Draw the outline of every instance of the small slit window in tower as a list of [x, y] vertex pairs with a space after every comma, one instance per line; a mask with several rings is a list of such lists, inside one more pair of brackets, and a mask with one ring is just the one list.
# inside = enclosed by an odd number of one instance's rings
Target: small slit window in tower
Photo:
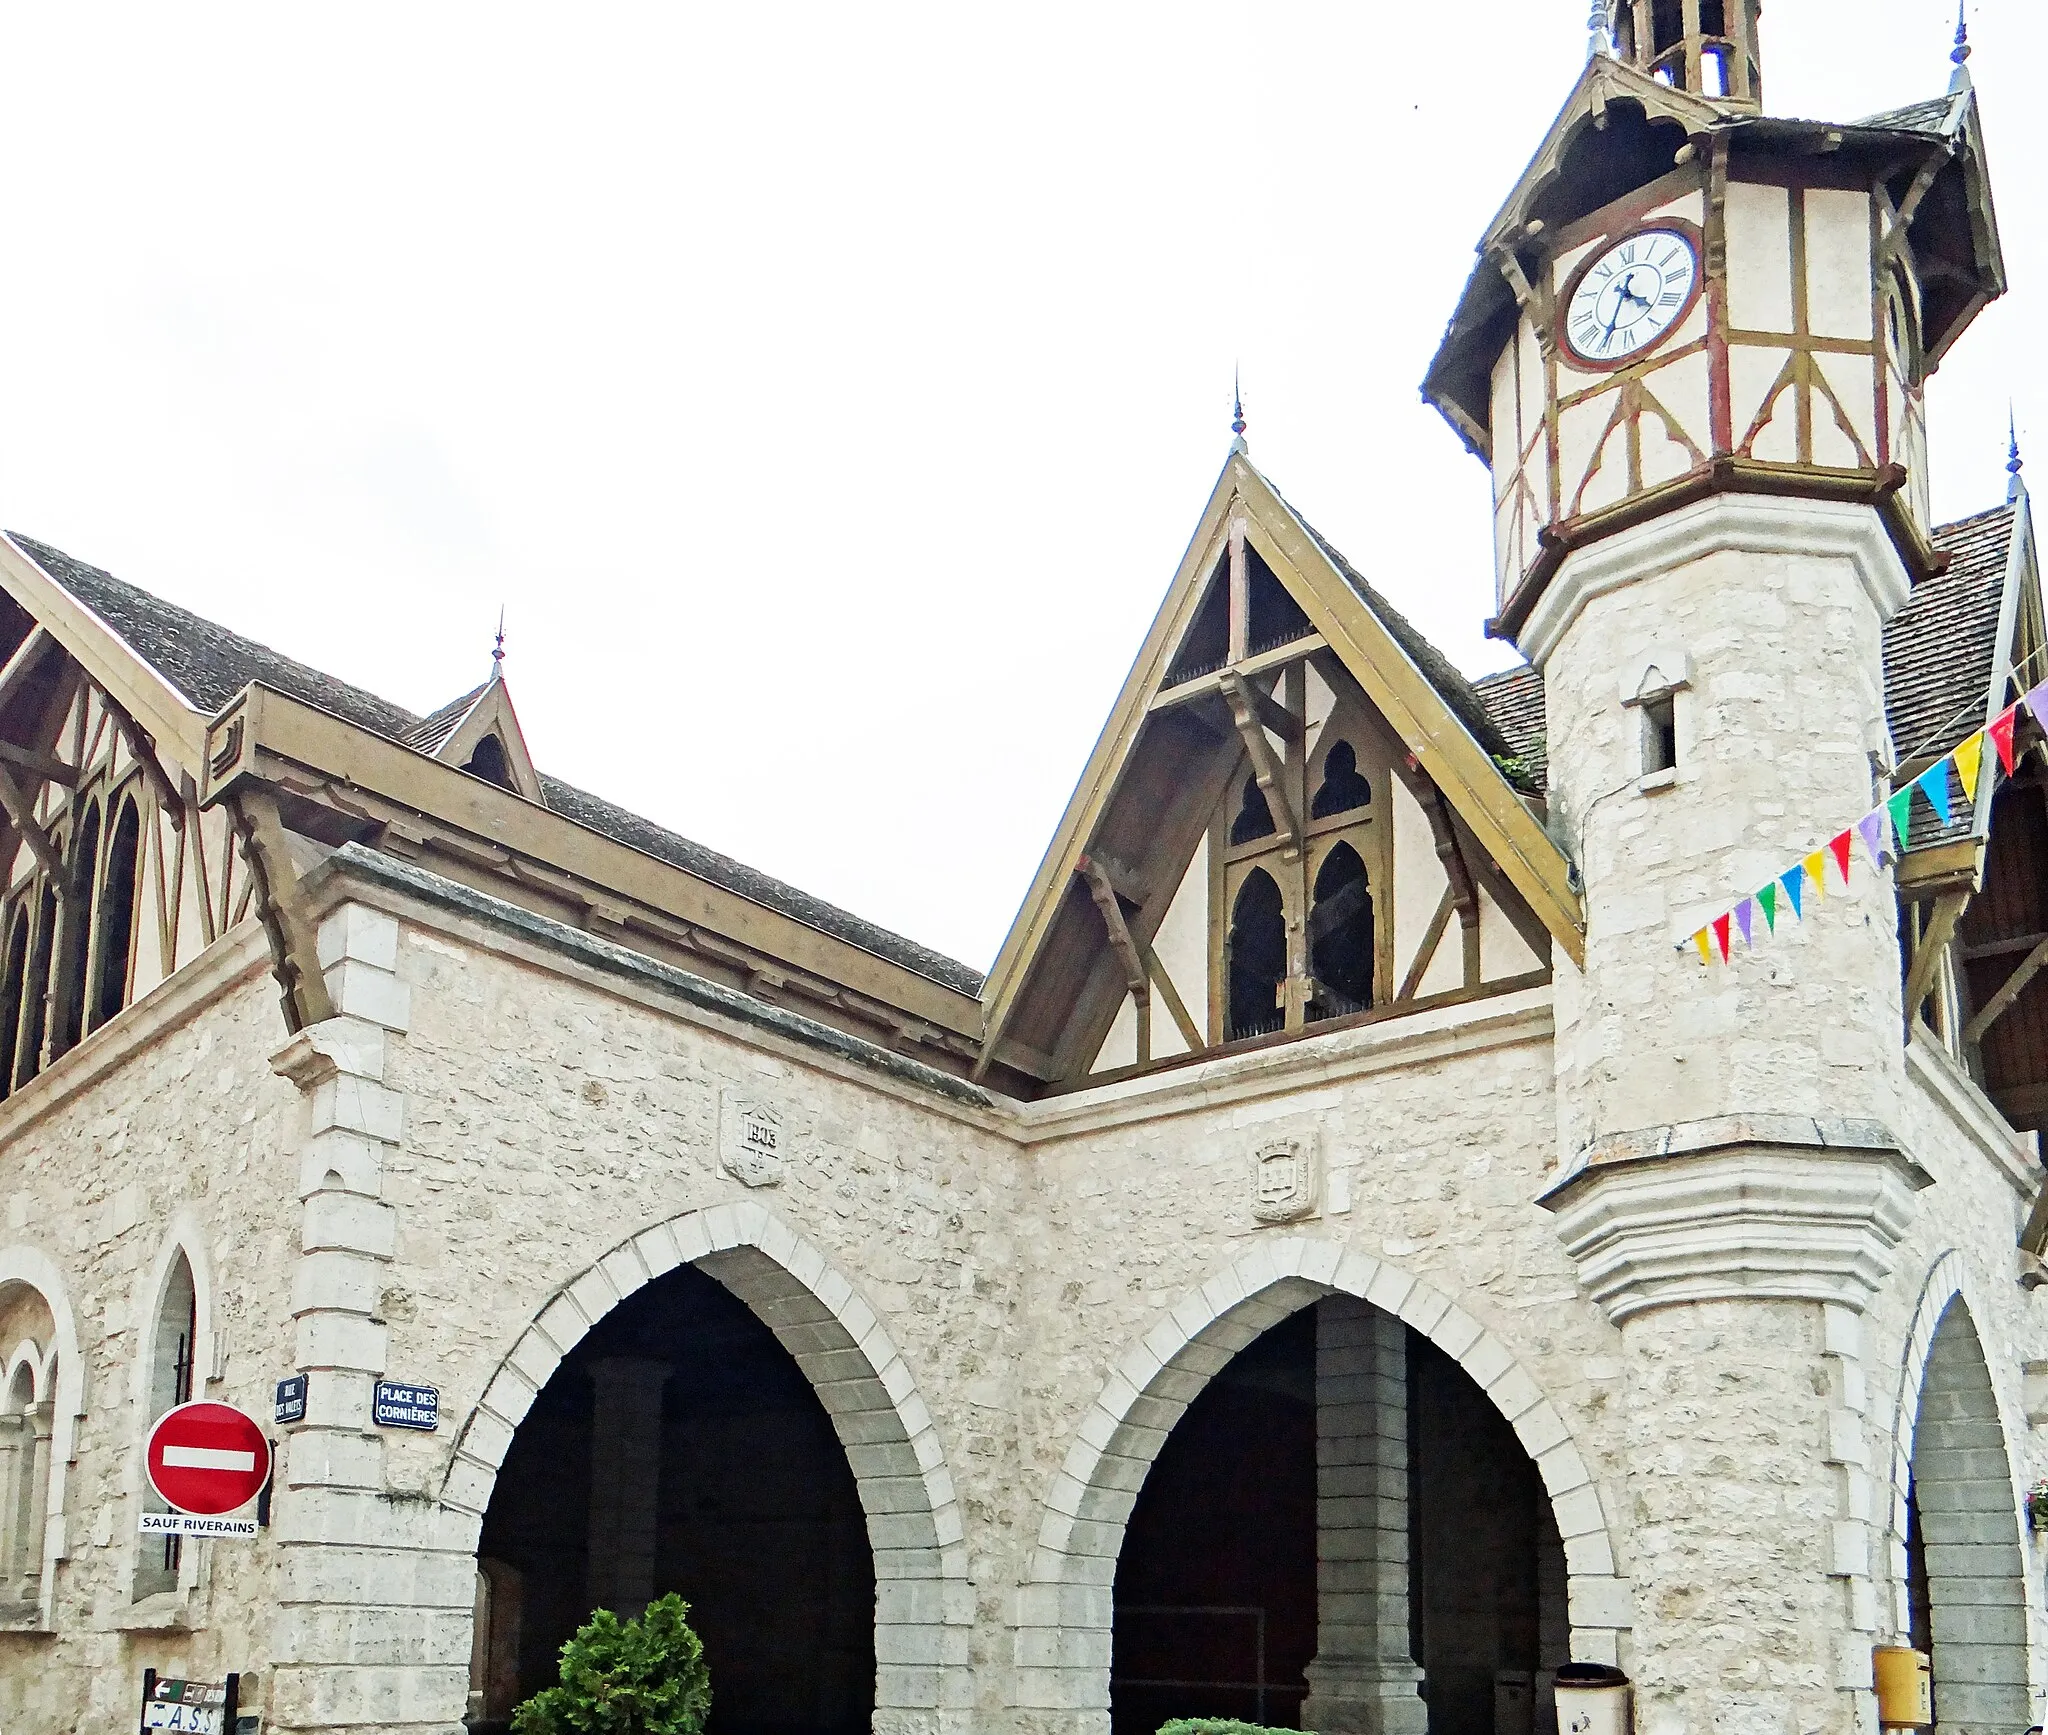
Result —
[[1233, 908], [1227, 951], [1228, 1011], [1228, 1039], [1235, 1040], [1281, 1030], [1285, 1017], [1277, 996], [1287, 970], [1284, 904], [1276, 882], [1262, 870], [1254, 870], [1242, 885]]
[[1311, 819], [1321, 819], [1367, 807], [1371, 803], [1372, 791], [1369, 780], [1357, 770], [1355, 750], [1349, 742], [1340, 739], [1331, 746], [1325, 756], [1323, 779], [1311, 804]]
[[1338, 843], [1317, 874], [1309, 924], [1310, 968], [1319, 990], [1310, 1017], [1322, 1020], [1368, 1010], [1373, 1002], [1375, 945], [1374, 910], [1365, 864], [1349, 843]]
[[1640, 704], [1642, 735], [1642, 768], [1644, 777], [1677, 770], [1678, 761], [1675, 694], [1667, 692], [1647, 699]]
[[1232, 825], [1230, 839], [1231, 845], [1241, 845], [1274, 835], [1277, 830], [1269, 805], [1255, 778], [1248, 776], [1244, 784], [1239, 811]]

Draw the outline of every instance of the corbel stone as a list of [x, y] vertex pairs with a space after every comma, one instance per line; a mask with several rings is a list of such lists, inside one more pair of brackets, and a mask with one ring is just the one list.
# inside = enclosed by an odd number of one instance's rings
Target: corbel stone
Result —
[[1570, 1174], [1540, 1198], [1590, 1294], [1616, 1322], [1650, 1308], [1699, 1301], [1742, 1299], [1809, 1300], [1862, 1312], [1891, 1272], [1918, 1193], [1934, 1183], [1879, 1122], [1772, 1115], [1724, 1116], [1609, 1136], [1588, 1147]]

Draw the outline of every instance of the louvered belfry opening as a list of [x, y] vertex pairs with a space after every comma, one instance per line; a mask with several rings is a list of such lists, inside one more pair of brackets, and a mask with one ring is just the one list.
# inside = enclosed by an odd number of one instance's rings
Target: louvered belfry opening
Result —
[[1762, 89], [1759, 53], [1760, 0], [1618, 0], [1615, 19], [1617, 48], [1622, 58], [1659, 81], [1699, 95], [1748, 106], [1760, 106]]

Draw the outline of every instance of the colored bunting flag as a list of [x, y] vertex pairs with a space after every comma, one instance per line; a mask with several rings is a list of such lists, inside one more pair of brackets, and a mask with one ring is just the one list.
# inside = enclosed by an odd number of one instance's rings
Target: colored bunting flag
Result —
[[2027, 693], [2023, 701], [2044, 729], [2048, 729], [2048, 681], [2044, 681]]
[[1802, 863], [1803, 869], [1811, 884], [1812, 889], [1824, 900], [1826, 894], [1825, 873], [1825, 850], [1812, 852]]
[[1956, 748], [1953, 757], [1957, 775], [1966, 799], [1975, 802], [1981, 769], [1985, 733], [1981, 731], [1970, 737]]
[[1987, 728], [1986, 732], [1995, 744], [2002, 767], [2009, 777], [2015, 769], [2014, 737], [2018, 708], [2016, 704], [2006, 708]]
[[1730, 931], [1731, 915], [1723, 914], [1710, 925], [1723, 962], [1728, 961], [1730, 954]]
[[1703, 962], [1711, 967], [1712, 961], [1711, 940], [1709, 930], [1704, 927], [1693, 936], [1693, 941], [1699, 951]]
[[1778, 887], [1777, 882], [1773, 881], [1761, 889], [1756, 896], [1756, 902], [1762, 908], [1769, 931], [1775, 933], [1775, 923]]
[[1897, 836], [1899, 853], [1902, 857], [1907, 847], [1913, 785], [1909, 785], [1889, 798], [1886, 805]]
[[1791, 904], [1795, 916], [1803, 920], [1803, 895], [1806, 875], [1803, 866], [1796, 866], [1781, 877], [1779, 883], [1784, 889]]
[[1754, 947], [1753, 935], [1754, 903], [1753, 899], [1745, 898], [1737, 907], [1735, 912], [1736, 920], [1746, 945]]
[[1885, 865], [1887, 854], [1884, 841], [1886, 828], [1883, 809], [1872, 811], [1858, 822], [1857, 828], [1874, 868], [1881, 871]]
[[1950, 763], [1945, 757], [1915, 781], [1934, 809], [1941, 824], [1945, 827], [1950, 823], [1951, 809], [1951, 795], [1949, 781]]
[[1836, 861], [1845, 887], [1849, 884], [1852, 842], [1852, 830], [1845, 830], [1828, 843], [1827, 849], [1832, 852]]

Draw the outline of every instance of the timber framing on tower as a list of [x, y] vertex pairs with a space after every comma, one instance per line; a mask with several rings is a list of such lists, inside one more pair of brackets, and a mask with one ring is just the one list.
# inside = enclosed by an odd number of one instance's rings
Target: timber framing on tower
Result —
[[[986, 1068], [999, 1062], [1064, 1085], [1339, 1020], [1373, 1020], [1547, 976], [1552, 944], [1576, 961], [1584, 933], [1570, 869], [1477, 695], [1281, 497], [1241, 451], [1229, 460], [988, 981]], [[1270, 880], [1285, 939], [1270, 1002], [1229, 1004], [1242, 985], [1232, 916], [1254, 874]], [[1349, 910], [1363, 904], [1375, 957], [1346, 967], [1351, 987], [1339, 994], [1315, 969], [1317, 911], [1341, 897]], [[1396, 835], [1406, 813], [1432, 864], [1397, 874], [1395, 856], [1421, 861]], [[1456, 957], [1437, 955], [1453, 915], [1462, 934]], [[1491, 910], [1503, 941], [1481, 945], [1482, 908]], [[1345, 777], [1359, 792], [1349, 805], [1324, 795]], [[1197, 852], [1206, 852], [1207, 888], [1190, 884]], [[1178, 978], [1161, 962], [1172, 938], [1182, 961]], [[1512, 951], [1518, 967], [1492, 972], [1492, 954]], [[1130, 1041], [1105, 1056], [1121, 1015]], [[1337, 876], [1318, 890], [1312, 869]]]

